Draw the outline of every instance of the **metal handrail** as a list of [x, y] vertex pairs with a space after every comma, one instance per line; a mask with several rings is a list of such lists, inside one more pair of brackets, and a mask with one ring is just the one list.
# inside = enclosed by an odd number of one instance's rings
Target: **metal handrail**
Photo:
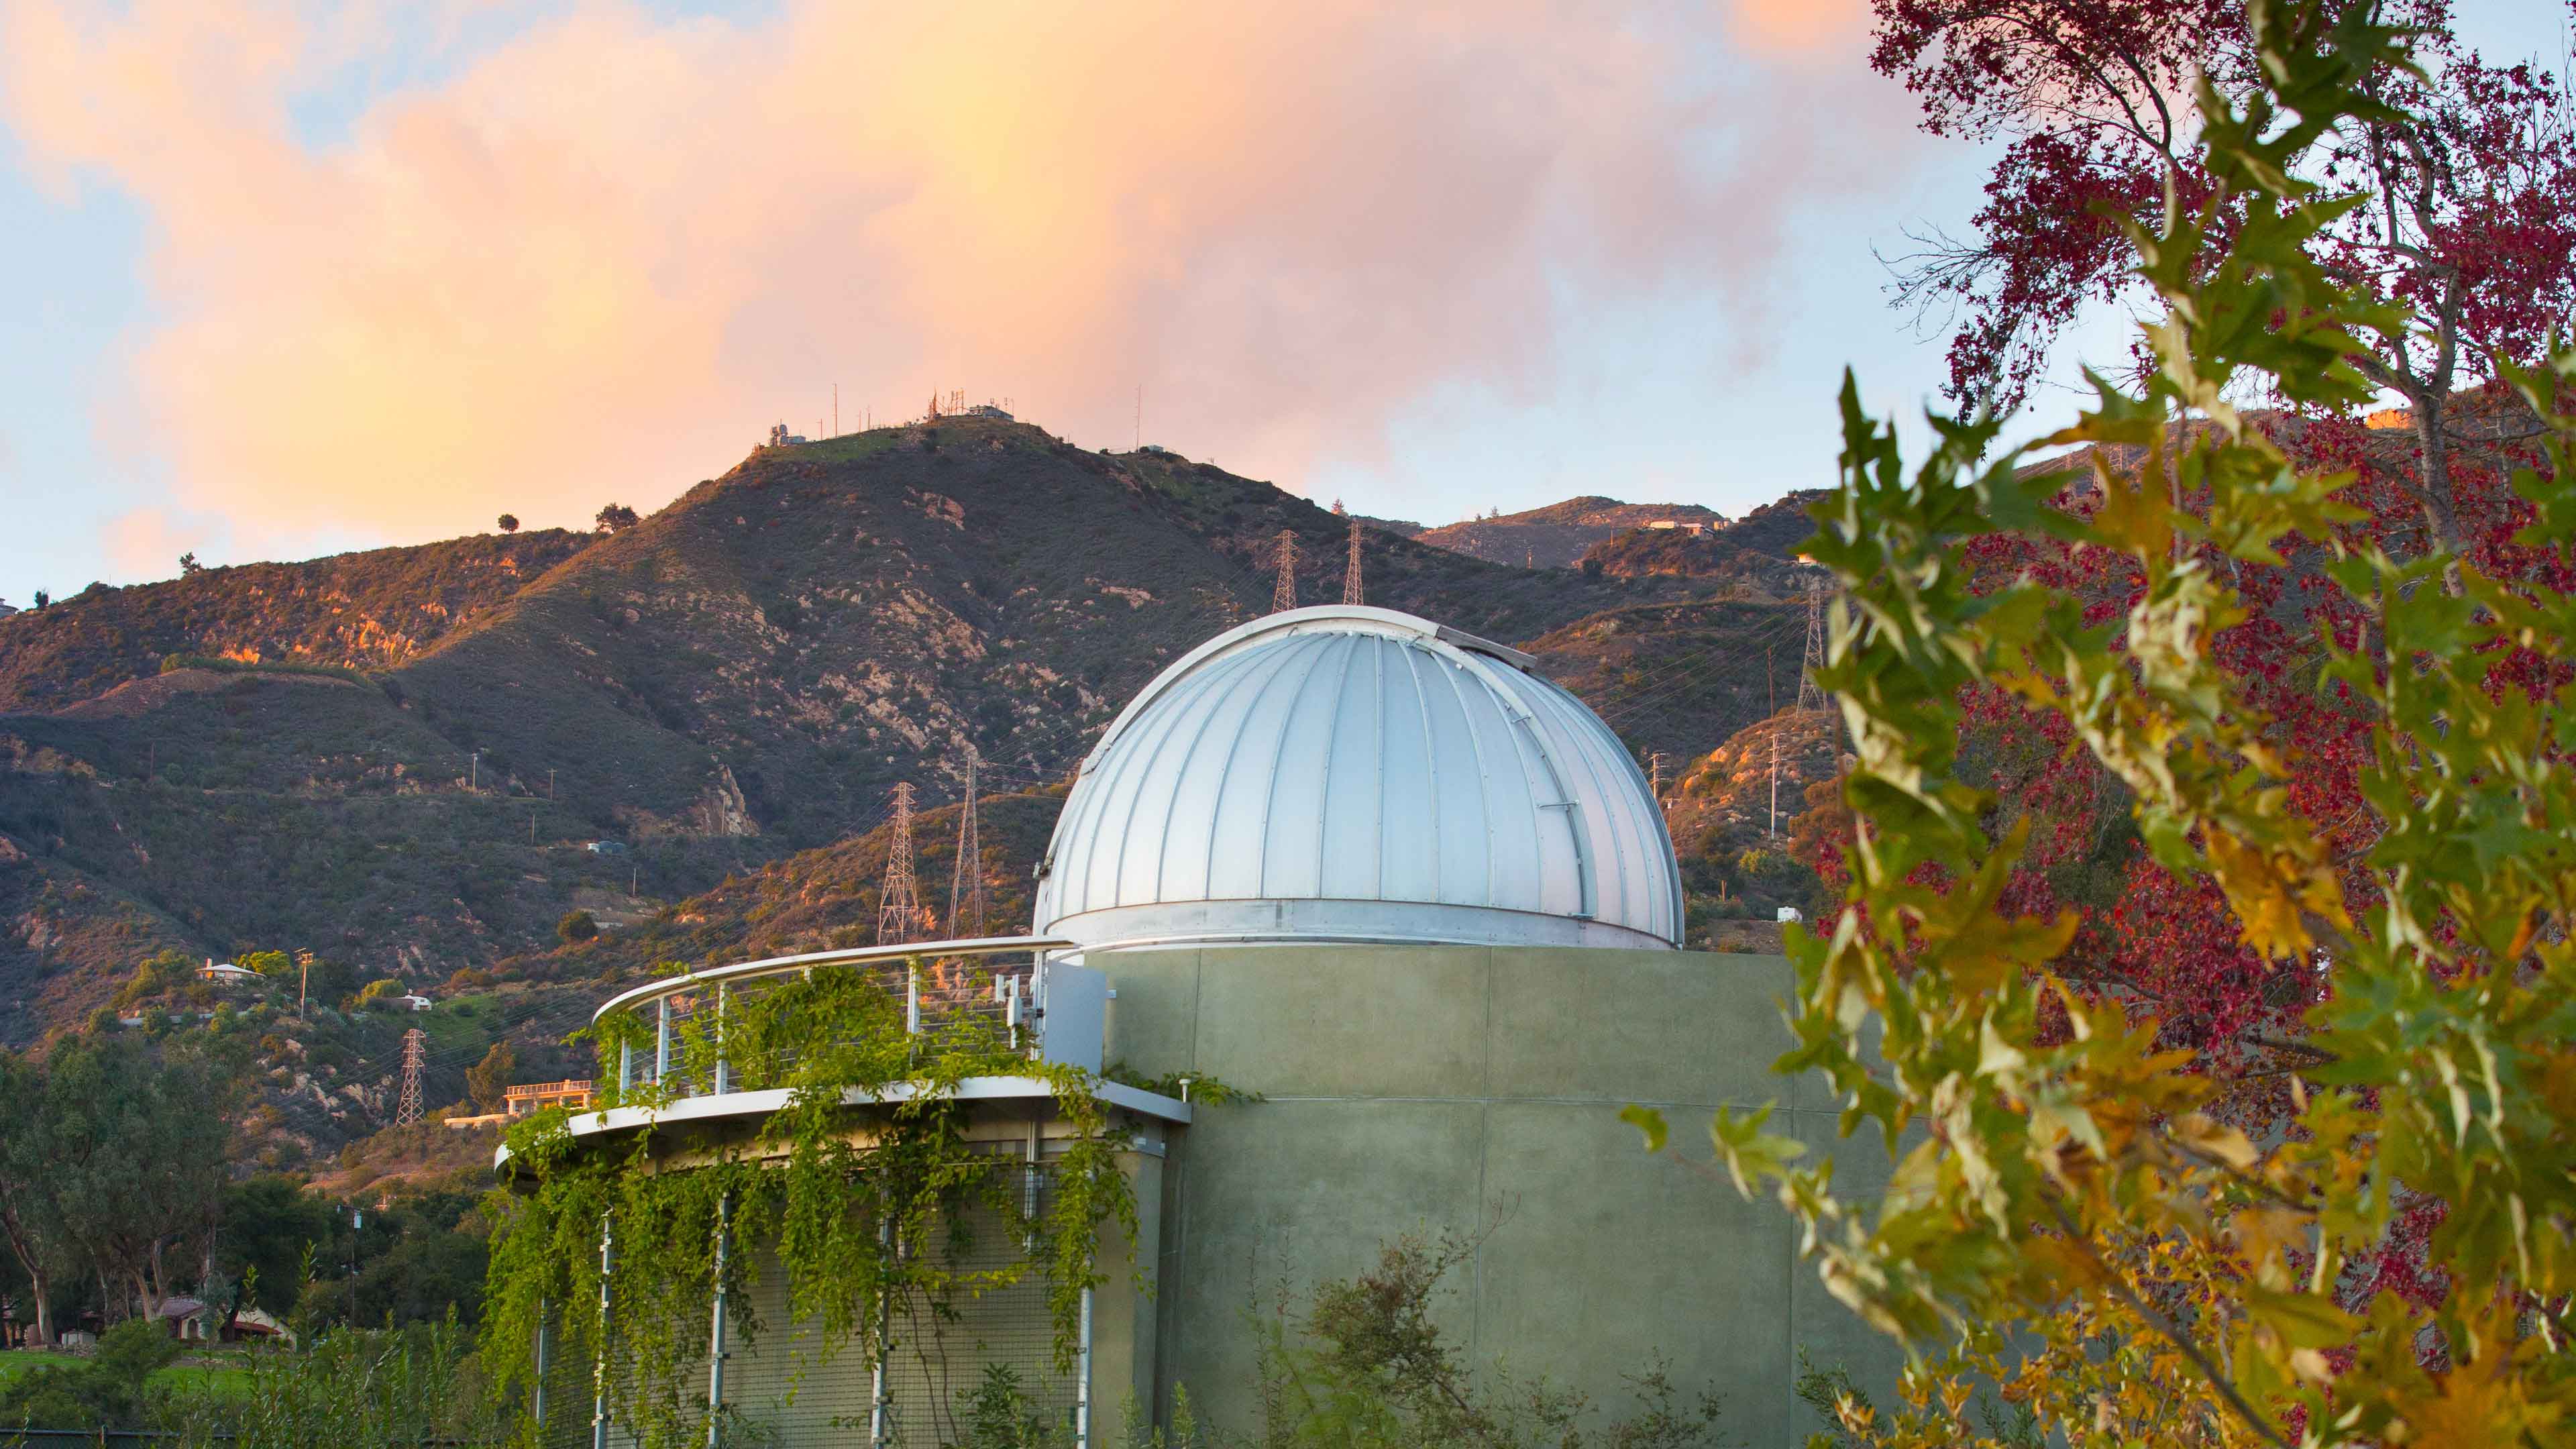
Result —
[[653, 981], [614, 996], [594, 1011], [594, 1025], [612, 1012], [679, 993], [744, 980], [803, 971], [819, 965], [899, 961], [911, 958], [973, 957], [1077, 948], [1075, 940], [1046, 935], [901, 943], [777, 957], [694, 971]]
[[510, 1085], [505, 1090], [505, 1096], [529, 1096], [565, 1093], [571, 1091], [587, 1091], [595, 1088], [595, 1079], [566, 1079], [552, 1082]]

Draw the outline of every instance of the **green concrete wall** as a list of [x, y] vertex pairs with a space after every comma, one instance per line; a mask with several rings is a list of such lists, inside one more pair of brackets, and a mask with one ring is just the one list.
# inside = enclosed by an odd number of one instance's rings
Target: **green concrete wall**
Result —
[[1895, 1351], [1827, 1297], [1795, 1255], [1792, 1222], [1773, 1202], [1746, 1203], [1723, 1176], [1642, 1151], [1638, 1134], [1614, 1115], [1630, 1101], [1664, 1107], [1683, 1155], [1706, 1164], [1704, 1123], [1715, 1107], [1779, 1103], [1774, 1123], [1836, 1157], [1838, 1185], [1866, 1193], [1885, 1183], [1886, 1162], [1877, 1144], [1836, 1141], [1837, 1106], [1822, 1081], [1774, 1078], [1767, 1068], [1791, 1044], [1778, 1007], [1792, 980], [1781, 958], [1615, 950], [1280, 945], [1120, 952], [1091, 958], [1110, 978], [1109, 1055], [1149, 1073], [1198, 1071], [1265, 1095], [1264, 1103], [1199, 1110], [1163, 1163], [1156, 1302], [1158, 1393], [1184, 1383], [1203, 1412], [1230, 1429], [1252, 1430], [1256, 1313], [1373, 1264], [1381, 1245], [1409, 1232], [1488, 1233], [1441, 1310], [1473, 1360], [1583, 1390], [1613, 1409], [1630, 1401], [1623, 1382], [1660, 1353], [1685, 1394], [1709, 1386], [1726, 1395], [1731, 1429], [1751, 1445], [1795, 1445], [1820, 1424], [1792, 1394], [1797, 1347], [1881, 1386], [1893, 1382]]

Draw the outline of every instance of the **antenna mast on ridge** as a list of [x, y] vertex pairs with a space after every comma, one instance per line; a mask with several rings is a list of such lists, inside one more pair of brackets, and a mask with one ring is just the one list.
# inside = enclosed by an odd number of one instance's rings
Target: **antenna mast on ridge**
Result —
[[913, 831], [913, 788], [909, 781], [898, 783], [893, 792], [895, 813], [891, 824], [886, 871], [875, 938], [880, 945], [897, 944], [919, 939], [924, 918], [914, 866]]
[[971, 744], [968, 749], [965, 788], [949, 908], [947, 934], [950, 939], [961, 940], [982, 937], [985, 928], [986, 898], [984, 874], [981, 868], [977, 794], [978, 753]]
[[1347, 605], [1364, 605], [1362, 575], [1362, 542], [1360, 520], [1355, 516], [1350, 519], [1347, 563], [1342, 602]]
[[1278, 571], [1271, 612], [1294, 610], [1297, 606], [1295, 571], [1297, 554], [1296, 537], [1292, 530], [1282, 529], [1277, 538], [1275, 562]]

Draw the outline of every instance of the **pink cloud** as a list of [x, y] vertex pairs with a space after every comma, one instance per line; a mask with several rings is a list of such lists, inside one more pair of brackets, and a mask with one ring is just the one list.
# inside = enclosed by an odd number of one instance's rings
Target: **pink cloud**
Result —
[[810, 430], [840, 382], [844, 425], [914, 409], [937, 386], [1017, 396], [1024, 415], [1091, 445], [1122, 441], [1141, 384], [1155, 437], [1294, 487], [1319, 457], [1368, 450], [1393, 412], [1442, 384], [1542, 387], [1560, 345], [1554, 298], [1649, 299], [1670, 288], [1716, 293], [1754, 319], [1790, 228], [1807, 209], [1873, 185], [1908, 134], [1899, 96], [1858, 103], [1743, 57], [1812, 43], [1767, 0], [1716, 19], [1607, 21], [1593, 8], [1519, 2], [1444, 10], [1331, 1], [1268, 7], [1016, 4], [876, 7], [794, 2], [760, 25], [662, 21], [608, 2], [530, 28], [437, 84], [382, 96], [331, 146], [298, 141], [286, 105], [314, 71], [366, 48], [349, 21], [315, 32], [280, 10], [147, 0], [110, 19], [35, 1], [8, 9], [0, 39], [8, 125], [55, 184], [94, 174], [140, 199], [152, 219], [155, 316], [127, 380], [177, 481], [177, 506], [231, 519], [246, 542], [362, 529], [407, 538], [484, 525], [504, 508], [536, 522], [579, 522], [608, 497], [650, 506], [733, 461], [776, 418]]

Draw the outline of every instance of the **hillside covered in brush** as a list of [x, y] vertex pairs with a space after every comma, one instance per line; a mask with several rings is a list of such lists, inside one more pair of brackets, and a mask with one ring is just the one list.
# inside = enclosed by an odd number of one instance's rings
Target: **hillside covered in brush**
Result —
[[240, 663], [378, 670], [412, 660], [593, 541], [591, 535], [541, 530], [513, 535], [492, 534], [347, 554], [298, 563], [262, 563], [203, 569], [164, 583], [118, 589], [99, 584], [43, 609], [0, 618], [0, 714], [56, 709], [98, 698], [120, 685], [157, 676], [170, 656], [202, 656]]
[[[930, 807], [953, 801], [970, 749], [996, 796], [1057, 783], [1123, 702], [1179, 652], [1270, 606], [1278, 535], [1295, 537], [1301, 600], [1338, 600], [1350, 521], [1280, 489], [1165, 453], [1090, 453], [1016, 422], [955, 418], [758, 452], [615, 534], [493, 536], [91, 591], [0, 623], [0, 1040], [27, 1041], [104, 1005], [141, 957], [165, 948], [218, 959], [256, 948], [312, 949], [358, 973], [423, 986], [516, 959], [591, 974], [555, 937], [568, 910], [654, 934], [630, 948], [613, 928], [596, 953], [693, 959], [873, 922], [870, 870], [810, 854], [853, 848], [885, 818], [892, 785], [911, 780]], [[1798, 610], [1687, 574], [1624, 578], [1482, 560], [1362, 523], [1367, 598], [1529, 649], [1646, 750], [1701, 755], [1767, 712], [1766, 648], [1794, 678]], [[1033, 797], [986, 826], [997, 891], [1023, 923], [1025, 871], [1053, 810]], [[670, 901], [724, 902], [704, 923], [664, 917]]]
[[1545, 569], [1574, 568], [1588, 548], [1604, 539], [1660, 521], [1695, 524], [1707, 529], [1724, 523], [1721, 516], [1703, 506], [1672, 504], [1632, 504], [1604, 496], [1588, 495], [1521, 512], [1474, 519], [1422, 531], [1415, 535], [1419, 541], [1500, 564]]

